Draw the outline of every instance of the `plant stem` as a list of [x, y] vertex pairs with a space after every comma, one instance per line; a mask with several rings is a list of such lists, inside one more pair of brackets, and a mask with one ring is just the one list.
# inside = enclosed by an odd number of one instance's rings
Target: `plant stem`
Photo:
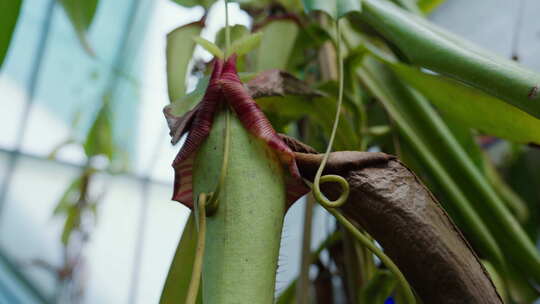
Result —
[[198, 212], [197, 223], [198, 221], [198, 225], [197, 245], [194, 263], [193, 264], [192, 275], [185, 303], [188, 304], [196, 304], [201, 278], [203, 257], [205, 248], [206, 224], [206, 201], [207, 197], [205, 193], [201, 193], [196, 203], [196, 207]]
[[[341, 106], [343, 98], [344, 77], [343, 66], [343, 60], [341, 52], [341, 32], [339, 19], [334, 23], [336, 24], [337, 40], [337, 49], [339, 80], [339, 85], [338, 98], [336, 110], [336, 114], [329, 141], [324, 157], [317, 171], [313, 185], [313, 194], [318, 203], [327, 208], [334, 208], [343, 205], [346, 201], [349, 195], [349, 186], [347, 181], [342, 177], [338, 175], [328, 175], [322, 176], [322, 173], [327, 162], [333, 145], [341, 112]], [[320, 190], [320, 184], [327, 182], [335, 182], [341, 185], [342, 192], [338, 199], [334, 201], [328, 200]]]
[[225, 53], [225, 58], [226, 58], [230, 55], [229, 52], [231, 43], [230, 38], [230, 29], [229, 22], [228, 3], [230, 1], [226, 0], [225, 1]]
[[[223, 158], [223, 160], [218, 183], [214, 191], [211, 195], [210, 200], [208, 204], [208, 214], [211, 215], [217, 210], [219, 204], [218, 200], [219, 194], [223, 184], [224, 184], [228, 166], [229, 159], [230, 141], [230, 111], [227, 105], [228, 104], [224, 104], [224, 110], [226, 114], [225, 135]], [[230, 48], [230, 30], [228, 16], [228, 0], [225, 0], [225, 30], [226, 34], [225, 57], [229, 56], [228, 55], [228, 51]]]
[[297, 291], [297, 304], [305, 304], [309, 303], [308, 295], [309, 295], [308, 288], [309, 290], [309, 268], [312, 263], [311, 248], [311, 240], [313, 216], [313, 210], [315, 205], [315, 201], [313, 195], [307, 195], [304, 215], [303, 234], [302, 244], [301, 261], [300, 273], [298, 278]]
[[219, 204], [218, 199], [222, 186], [225, 182], [225, 178], [227, 174], [228, 165], [229, 161], [230, 145], [230, 111], [227, 105], [224, 106], [225, 110], [226, 119], [224, 140], [223, 157], [222, 165], [218, 182], [214, 192], [211, 195], [209, 202], [207, 206], [208, 215], [210, 216], [214, 214], [217, 209]]
[[381, 250], [372, 243], [370, 239], [363, 234], [350, 222], [340, 213], [336, 210], [331, 208], [325, 207], [327, 211], [331, 213], [357, 240], [379, 258], [394, 275], [402, 287], [406, 297], [407, 303], [412, 304], [416, 303], [415, 297], [407, 281], [404, 276], [399, 269], [389, 257]]

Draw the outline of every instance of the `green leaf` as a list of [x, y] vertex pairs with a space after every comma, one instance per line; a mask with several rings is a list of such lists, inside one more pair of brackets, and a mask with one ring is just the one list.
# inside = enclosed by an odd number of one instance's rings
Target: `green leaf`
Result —
[[364, 0], [363, 10], [360, 15], [361, 19], [373, 27], [387, 39], [398, 47], [401, 52], [412, 62], [437, 72], [457, 79], [497, 97], [512, 105], [521, 109], [540, 119], [540, 75], [530, 71], [507, 59], [497, 56], [474, 45], [430, 23], [422, 18], [409, 13], [387, 1]]
[[540, 120], [519, 109], [481, 91], [448, 78], [436, 75], [424, 73], [417, 69], [403, 64], [393, 63], [392, 67], [398, 76], [425, 96], [441, 111], [456, 121], [487, 134], [493, 135], [520, 143], [533, 143], [540, 144]]
[[112, 160], [114, 149], [111, 119], [111, 115], [112, 115], [109, 104], [109, 96], [105, 96], [102, 106], [98, 112], [96, 117], [89, 131], [84, 144], [84, 149], [87, 156], [88, 157], [99, 155], [104, 155], [110, 160]]
[[179, 117], [183, 115], [187, 112], [195, 107], [202, 99], [205, 93], [209, 80], [209, 76], [204, 76], [206, 77], [201, 78], [198, 83], [196, 88], [190, 93], [166, 106], [171, 109], [171, 114]]
[[170, 0], [182, 6], [188, 7], [192, 7], [200, 5], [207, 9], [208, 8], [216, 1], [214, 0]]
[[[282, 126], [305, 117], [309, 117], [312, 123], [318, 126], [322, 129], [322, 133], [328, 138], [331, 132], [332, 124], [336, 109], [336, 99], [329, 97], [320, 97], [311, 99], [301, 96], [295, 96], [290, 95], [286, 96], [278, 96], [257, 98], [256, 101], [264, 112], [268, 114], [272, 123], [275, 124], [273, 117], [279, 118], [277, 130], [280, 124]], [[343, 114], [340, 119], [340, 123], [336, 134], [335, 145], [335, 150], [357, 150], [359, 147], [359, 141], [358, 136], [347, 117]]]
[[262, 71], [272, 69], [285, 69], [289, 60], [297, 36], [299, 31], [297, 23], [291, 19], [276, 19], [268, 23], [263, 27], [260, 30], [263, 34], [258, 51], [256, 55], [256, 71]]
[[349, 13], [355, 11], [361, 11], [361, 0], [302, 0], [305, 9], [308, 13], [312, 11], [322, 11], [326, 13], [330, 16], [335, 20], [339, 19]]
[[[411, 98], [410, 94], [384, 66], [373, 59], [367, 57], [363, 68], [358, 71], [360, 77], [369, 90], [384, 106], [396, 124], [401, 134], [407, 139], [436, 178], [445, 191], [453, 208], [458, 211], [462, 221], [466, 226], [461, 228], [465, 230], [480, 250], [498, 265], [503, 263], [502, 253], [495, 239], [480, 216], [464, 193], [445, 167], [446, 161], [445, 155], [439, 155], [432, 149], [440, 146], [439, 140], [445, 139], [437, 133], [438, 131], [424, 125], [430, 121], [420, 120], [421, 116], [412, 106], [417, 100]], [[460, 148], [455, 144], [452, 149]]]
[[487, 177], [490, 182], [499, 195], [504, 201], [508, 208], [514, 215], [518, 219], [521, 224], [526, 223], [530, 216], [529, 209], [526, 202], [516, 193], [509, 187], [500, 175], [495, 166], [491, 162], [487, 155], [484, 155], [483, 163], [483, 167]]
[[224, 55], [222, 50], [215, 44], [210, 41], [206, 40], [206, 39], [199, 36], [193, 38], [194, 41], [201, 46], [210, 53], [216, 57], [220, 58], [224, 58]]
[[410, 12], [416, 14], [420, 14], [421, 12], [416, 2], [416, 0], [392, 0], [392, 2], [393, 2]]
[[188, 66], [194, 51], [195, 43], [192, 38], [198, 36], [205, 25], [201, 22], [195, 22], [177, 28], [167, 35], [166, 55], [167, 69], [167, 79], [169, 99], [172, 103], [185, 95], [186, 91], [186, 78]]
[[296, 299], [296, 286], [297, 280], [294, 280], [294, 281], [290, 283], [288, 287], [278, 296], [276, 300], [276, 304], [294, 304]]
[[481, 260], [481, 262], [489, 275], [498, 292], [506, 304], [507, 300], [507, 295], [506, 293], [505, 282], [493, 265], [487, 261], [483, 260]]
[[428, 14], [435, 10], [435, 9], [446, 1], [447, 0], [419, 0], [417, 4], [420, 9], [423, 13]]
[[[248, 28], [242, 25], [238, 24], [236, 25], [230, 26], [230, 35], [231, 43], [235, 43], [234, 42], [243, 38], [246, 36], [250, 35], [250, 32]], [[226, 28], [224, 27], [220, 29], [216, 35], [215, 44], [221, 49], [225, 49], [226, 45], [226, 40], [225, 36]]]
[[81, 178], [79, 177], [74, 180], [68, 187], [63, 194], [59, 200], [54, 210], [53, 211], [53, 215], [57, 215], [62, 214], [68, 212], [71, 206], [73, 206], [78, 198], [80, 185], [81, 185]]
[[[195, 89], [188, 94], [177, 100], [171, 103], [166, 107], [171, 109], [170, 114], [180, 117], [190, 110], [194, 108], [202, 99], [205, 93], [209, 80], [209, 76], [204, 76], [199, 80]], [[242, 82], [246, 82], [252, 79], [257, 76], [257, 73], [239, 73], [239, 76]]]
[[9, 47], [18, 18], [22, 2], [22, 0], [7, 0], [0, 2], [0, 69], [7, 54]]
[[[492, 244], [494, 239], [488, 235], [495, 234], [498, 245], [517, 268], [536, 280], [540, 280], [540, 256], [535, 247], [515, 218], [510, 213], [499, 196], [457, 141], [448, 128], [424, 98], [415, 92], [401, 89], [401, 93], [393, 97], [385, 91], [381, 84], [396, 86], [397, 78], [393, 77], [385, 67], [369, 59], [361, 76], [377, 97], [381, 100], [403, 134], [414, 146], [418, 152], [439, 179], [441, 184], [448, 190], [448, 194], [457, 207], [461, 208], [463, 217], [470, 226], [469, 229], [474, 227], [475, 241], [483, 244], [484, 250], [493, 247], [488, 251], [496, 267], [503, 265], [502, 260]], [[467, 192], [469, 198], [480, 197], [473, 206], [462, 193]], [[491, 233], [486, 232], [484, 226], [488, 226]], [[483, 218], [490, 220], [481, 221], [478, 214]]]
[[[167, 304], [182, 303], [186, 298], [191, 277], [197, 242], [197, 229], [193, 212], [189, 217], [186, 223], [167, 276], [162, 292], [159, 304]], [[200, 293], [197, 302], [202, 303]]]
[[64, 225], [63, 232], [62, 230], [61, 240], [64, 245], [67, 245], [71, 234], [79, 225], [80, 219], [80, 207], [79, 209], [77, 205], [72, 205], [68, 210]]
[[94, 56], [94, 53], [87, 39], [87, 31], [91, 24], [95, 14], [98, 3], [98, 0], [58, 0], [63, 7], [69, 19], [70, 20], [79, 40], [84, 49], [91, 55]]
[[238, 56], [242, 56], [248, 53], [256, 48], [260, 45], [262, 37], [262, 33], [258, 31], [258, 33], [251, 34], [247, 36], [245, 36], [238, 40], [234, 41], [231, 45], [230, 54], [234, 54], [235, 52]]
[[67, 139], [57, 144], [51, 151], [47, 156], [47, 159], [52, 160], [54, 160], [59, 152], [65, 147], [69, 145], [77, 143], [75, 139], [71, 138], [67, 138]]
[[385, 303], [385, 301], [392, 293], [396, 286], [396, 280], [390, 271], [386, 270], [377, 270], [373, 278], [361, 289], [360, 294], [361, 303], [367, 303], [380, 304]]

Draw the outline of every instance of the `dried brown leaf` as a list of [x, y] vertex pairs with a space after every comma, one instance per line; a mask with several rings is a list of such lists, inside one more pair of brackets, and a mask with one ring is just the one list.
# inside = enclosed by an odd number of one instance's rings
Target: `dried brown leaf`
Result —
[[[380, 243], [389, 257], [396, 263], [420, 298], [426, 303], [503, 303], [493, 283], [478, 258], [461, 233], [434, 197], [414, 173], [393, 156], [382, 153], [344, 151], [331, 153], [324, 174], [337, 174], [344, 177], [349, 183], [351, 189], [349, 200], [340, 210], [345, 216], [363, 228]], [[295, 153], [298, 166], [304, 178], [312, 180], [324, 154]], [[326, 184], [321, 186], [325, 195], [332, 199], [337, 198], [340, 190], [336, 184]], [[294, 151], [296, 145], [290, 145]], [[288, 142], [295, 141], [289, 138]]]

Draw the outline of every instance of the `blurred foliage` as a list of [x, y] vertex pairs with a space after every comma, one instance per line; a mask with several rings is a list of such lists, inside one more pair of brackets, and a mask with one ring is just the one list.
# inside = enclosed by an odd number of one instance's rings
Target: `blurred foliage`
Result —
[[94, 52], [92, 49], [87, 36], [87, 32], [92, 22], [98, 6], [98, 0], [58, 0], [64, 9], [68, 17], [72, 24], [78, 38], [81, 44], [88, 54], [93, 56]]

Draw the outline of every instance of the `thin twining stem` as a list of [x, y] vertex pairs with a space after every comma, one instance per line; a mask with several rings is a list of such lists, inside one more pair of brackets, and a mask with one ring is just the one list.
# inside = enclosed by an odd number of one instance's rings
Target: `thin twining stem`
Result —
[[230, 35], [229, 17], [228, 6], [228, 0], [225, 0], [225, 51], [224, 53], [226, 58], [232, 54], [229, 54], [231, 42]]
[[416, 299], [407, 281], [402, 273], [399, 269], [390, 258], [371, 241], [367, 236], [362, 233], [349, 221], [339, 212], [332, 208], [326, 208], [326, 210], [332, 214], [336, 218], [340, 224], [346, 228], [358, 241], [370, 251], [377, 256], [386, 267], [391, 271], [398, 281], [402, 288], [404, 292], [405, 298], [407, 303], [412, 304], [416, 303]]
[[[341, 51], [341, 32], [339, 19], [336, 21], [337, 43], [337, 50], [339, 82], [338, 98], [335, 118], [326, 152], [316, 174], [312, 188], [314, 196], [318, 203], [328, 208], [335, 208], [341, 206], [347, 201], [349, 194], [349, 184], [344, 178], [338, 175], [326, 175], [322, 176], [322, 173], [328, 160], [333, 144], [337, 130], [337, 128], [339, 121], [343, 96], [344, 79], [343, 62]], [[342, 192], [339, 197], [339, 198], [334, 201], [328, 200], [320, 190], [320, 183], [335, 182], [341, 186]]]
[[192, 274], [185, 303], [188, 304], [196, 304], [201, 278], [202, 266], [203, 258], [205, 247], [206, 225], [206, 202], [207, 196], [205, 193], [201, 193], [195, 203], [195, 207], [198, 212], [197, 224], [198, 228], [197, 239], [197, 246], [193, 265]]
[[[407, 281], [402, 273], [389, 257], [384, 254], [384, 252], [374, 245], [372, 241], [362, 233], [340, 213], [334, 209], [341, 206], [347, 201], [350, 191], [348, 182], [342, 177], [338, 175], [321, 175], [328, 160], [336, 134], [340, 116], [341, 106], [343, 98], [344, 81], [343, 60], [341, 52], [341, 32], [339, 19], [336, 21], [337, 43], [337, 54], [339, 81], [339, 87], [336, 114], [328, 146], [322, 161], [318, 169], [312, 185], [313, 193], [316, 200], [320, 204], [338, 220], [361, 244], [378, 257], [395, 276], [403, 289], [407, 303], [412, 304], [416, 303], [415, 297]], [[335, 182], [339, 184], [342, 189], [342, 193], [340, 194], [339, 198], [334, 201], [329, 201], [320, 189], [320, 184], [326, 182]]]
[[226, 104], [224, 108], [226, 117], [225, 132], [224, 146], [223, 159], [221, 170], [219, 178], [218, 183], [213, 193], [211, 193], [209, 201], [207, 205], [207, 211], [209, 216], [216, 212], [219, 204], [218, 201], [219, 194], [225, 181], [226, 174], [227, 174], [230, 150], [230, 111]]

